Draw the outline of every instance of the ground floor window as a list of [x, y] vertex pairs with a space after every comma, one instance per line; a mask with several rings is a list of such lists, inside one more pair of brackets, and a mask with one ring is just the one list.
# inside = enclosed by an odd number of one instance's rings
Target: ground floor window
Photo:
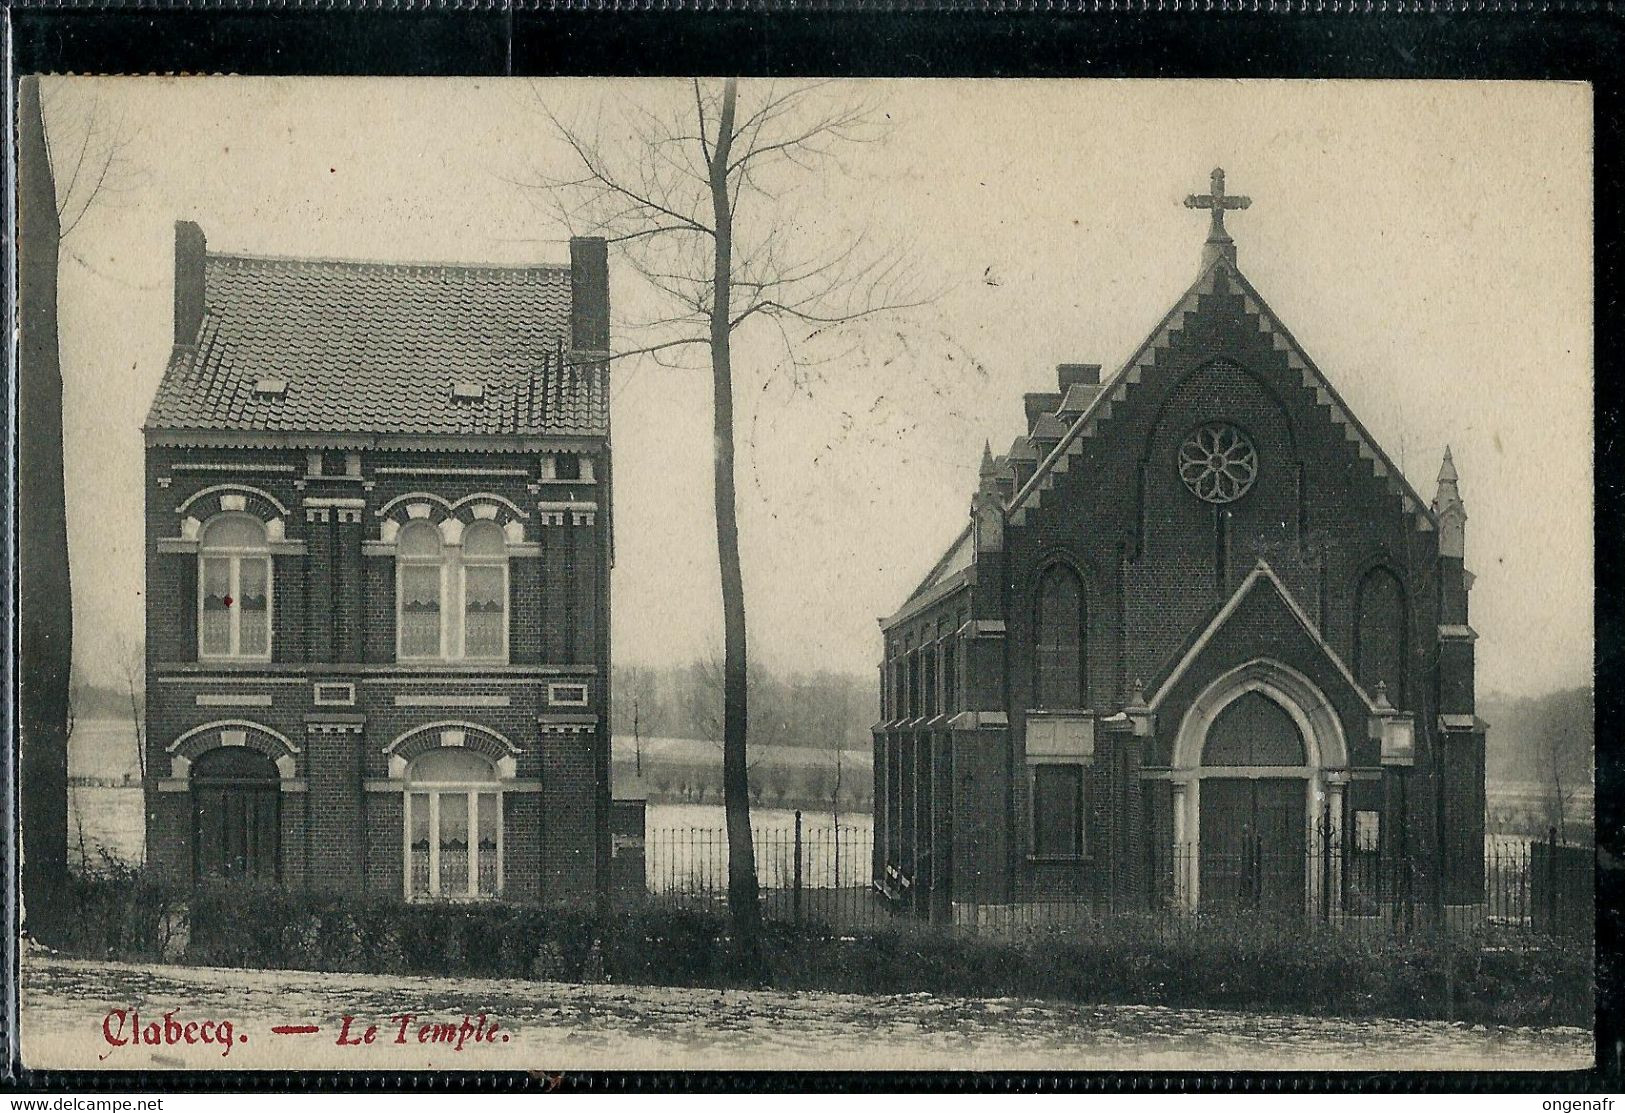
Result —
[[264, 754], [240, 747], [227, 747], [205, 752], [192, 765], [190, 783], [193, 814], [193, 852], [195, 877], [201, 878], [275, 882], [277, 878], [279, 839], [280, 780], [277, 768]]
[[502, 800], [493, 766], [481, 756], [462, 749], [448, 748], [429, 752], [416, 759], [409, 768], [405, 810], [407, 894], [412, 898], [478, 899], [495, 897], [501, 890]]
[[1348, 842], [1344, 877], [1345, 903], [1352, 913], [1367, 915], [1375, 914], [1379, 910], [1385, 888], [1382, 875], [1381, 834], [1381, 817], [1379, 811], [1358, 809], [1352, 812], [1352, 830]]
[[1033, 856], [1038, 857], [1058, 858], [1081, 857], [1085, 852], [1084, 767], [1079, 764], [1045, 764], [1031, 765]]

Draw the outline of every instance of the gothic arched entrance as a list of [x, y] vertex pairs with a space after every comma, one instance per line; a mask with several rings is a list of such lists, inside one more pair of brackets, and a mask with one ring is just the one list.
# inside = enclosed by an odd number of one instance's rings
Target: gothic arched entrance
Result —
[[1199, 874], [1201, 906], [1217, 910], [1255, 909], [1279, 912], [1302, 907], [1306, 875], [1307, 754], [1300, 729], [1284, 707], [1260, 691], [1246, 691], [1222, 709], [1209, 726], [1202, 753], [1203, 770], [1199, 808]]
[[1323, 885], [1337, 886], [1338, 878], [1326, 877], [1311, 853], [1311, 838], [1318, 820], [1341, 826], [1342, 794], [1347, 778], [1347, 750], [1341, 723], [1327, 697], [1302, 674], [1274, 660], [1256, 659], [1217, 678], [1190, 704], [1175, 742], [1173, 769], [1176, 883], [1185, 907], [1220, 910], [1304, 911], [1313, 907]]

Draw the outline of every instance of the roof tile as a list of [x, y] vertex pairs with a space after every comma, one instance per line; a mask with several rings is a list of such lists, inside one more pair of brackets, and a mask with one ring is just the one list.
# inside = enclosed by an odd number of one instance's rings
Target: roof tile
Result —
[[[571, 290], [568, 266], [514, 268], [254, 258], [210, 253], [205, 260], [205, 314], [194, 345], [176, 345], [148, 417], [148, 428], [430, 435], [603, 435], [608, 428], [604, 376], [569, 363]], [[479, 402], [454, 401], [451, 386], [457, 379], [480, 382], [486, 394]], [[287, 380], [281, 398], [254, 393], [255, 382], [266, 375]]]

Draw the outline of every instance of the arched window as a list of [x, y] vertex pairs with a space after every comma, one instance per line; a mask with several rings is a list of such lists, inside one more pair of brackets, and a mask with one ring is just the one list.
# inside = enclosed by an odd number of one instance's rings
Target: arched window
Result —
[[1407, 632], [1408, 620], [1404, 588], [1396, 574], [1386, 567], [1375, 567], [1365, 574], [1359, 583], [1356, 600], [1355, 659], [1356, 678], [1367, 691], [1374, 694], [1378, 683], [1385, 683], [1388, 699], [1400, 708], [1407, 707], [1406, 676]]
[[443, 748], [423, 754], [409, 765], [405, 815], [406, 892], [409, 899], [474, 899], [495, 897], [501, 890], [502, 798], [493, 766], [482, 756], [461, 748]]
[[1085, 629], [1086, 607], [1082, 583], [1071, 569], [1063, 565], [1054, 565], [1045, 572], [1039, 586], [1035, 614], [1034, 704], [1036, 708], [1079, 709], [1088, 705], [1085, 678]]
[[446, 655], [443, 618], [445, 590], [442, 541], [438, 529], [431, 523], [421, 520], [410, 523], [401, 529], [397, 539], [397, 611], [398, 655], [400, 659], [442, 658]]
[[462, 548], [463, 656], [470, 659], [489, 660], [506, 660], [508, 652], [508, 567], [505, 541], [501, 528], [491, 521], [477, 521], [464, 532]]
[[1306, 764], [1306, 752], [1302, 735], [1296, 721], [1279, 703], [1258, 691], [1249, 691], [1240, 696], [1222, 710], [1209, 727], [1202, 753], [1202, 763], [1206, 766], [1300, 766]]
[[403, 659], [506, 661], [508, 654], [508, 566], [506, 542], [502, 529], [494, 521], [476, 521], [463, 531], [460, 545], [445, 545], [437, 526], [419, 519], [404, 526], [397, 536], [398, 658]]
[[214, 517], [203, 530], [199, 548], [199, 658], [266, 660], [270, 658], [271, 559], [264, 522], [250, 515], [233, 513]]
[[253, 749], [234, 746], [215, 749], [199, 755], [189, 771], [193, 815], [194, 872], [196, 877], [275, 882], [278, 862], [280, 786], [278, 770], [269, 758]]

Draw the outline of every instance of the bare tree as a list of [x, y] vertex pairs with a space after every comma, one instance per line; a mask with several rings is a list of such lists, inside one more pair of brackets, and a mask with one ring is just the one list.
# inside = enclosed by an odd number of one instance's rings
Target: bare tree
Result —
[[19, 501], [27, 510], [18, 517], [18, 568], [20, 607], [20, 761], [23, 849], [22, 885], [25, 916], [33, 932], [53, 927], [61, 910], [67, 882], [67, 753], [71, 697], [72, 617], [67, 545], [62, 444], [62, 382], [58, 336], [57, 284], [61, 230], [38, 77], [24, 77], [18, 85], [18, 295], [19, 299], [18, 446]]
[[1590, 739], [1574, 729], [1571, 723], [1559, 721], [1544, 726], [1537, 738], [1543, 774], [1547, 784], [1545, 799], [1548, 826], [1557, 828], [1559, 840], [1566, 843], [1568, 838], [1567, 823], [1578, 795], [1578, 787], [1592, 780], [1592, 756]]
[[43, 96], [43, 113], [49, 122], [47, 141], [56, 187], [56, 206], [62, 241], [67, 241], [93, 207], [132, 188], [143, 177], [127, 154], [137, 137], [126, 120], [103, 99], [97, 87], [58, 83]]
[[71, 773], [74, 730], [80, 710], [83, 705], [85, 684], [83, 677], [76, 667], [70, 670], [70, 679], [66, 721], [67, 725], [66, 734], [68, 749], [68, 810], [73, 824], [79, 868], [81, 875], [88, 870], [89, 860], [85, 835], [80, 786]]
[[17, 254], [19, 318], [18, 420], [18, 495], [25, 512], [18, 517], [18, 565], [20, 657], [19, 692], [23, 846], [22, 890], [31, 930], [50, 927], [61, 910], [67, 879], [68, 739], [71, 723], [72, 613], [64, 487], [62, 384], [57, 297], [60, 254], [65, 239], [119, 175], [124, 144], [94, 101], [63, 112], [62, 92], [53, 92], [50, 131], [38, 76], [26, 76], [18, 82]]
[[660, 298], [663, 309], [642, 322], [637, 339], [615, 355], [642, 355], [664, 364], [688, 351], [708, 350], [713, 391], [714, 497], [723, 620], [723, 783], [729, 853], [729, 903], [742, 969], [748, 978], [765, 979], [758, 886], [749, 811], [747, 623], [737, 518], [734, 336], [746, 327], [765, 327], [783, 347], [780, 367], [795, 379], [810, 365], [805, 342], [861, 319], [922, 302], [909, 285], [901, 251], [872, 251], [864, 236], [850, 236], [822, 251], [792, 242], [798, 223], [790, 214], [790, 197], [824, 170], [838, 169], [842, 149], [880, 137], [883, 116], [867, 104], [833, 100], [828, 83], [763, 84], [741, 100], [737, 79], [691, 82], [680, 105], [657, 109], [631, 105], [620, 115], [621, 135], [609, 138], [602, 122], [579, 128], [557, 118], [536, 86], [538, 101], [570, 153], [575, 170], [566, 176], [541, 175], [539, 181], [572, 234], [604, 236]]
[[119, 663], [133, 727], [135, 754], [138, 773], [144, 783], [146, 776], [146, 743], [144, 727], [145, 699], [145, 652], [142, 645], [127, 638], [121, 638], [118, 645]]
[[[686, 669], [682, 695], [689, 728], [700, 737], [716, 746], [719, 752], [725, 752], [725, 669], [723, 659], [713, 648], [703, 657], [694, 659]], [[747, 772], [755, 771], [770, 751], [773, 736], [760, 728], [759, 723], [751, 732], [751, 741], [746, 760]], [[772, 682], [768, 675], [753, 666], [748, 668], [748, 690], [758, 695]], [[759, 699], [752, 711], [753, 716], [761, 708]]]

